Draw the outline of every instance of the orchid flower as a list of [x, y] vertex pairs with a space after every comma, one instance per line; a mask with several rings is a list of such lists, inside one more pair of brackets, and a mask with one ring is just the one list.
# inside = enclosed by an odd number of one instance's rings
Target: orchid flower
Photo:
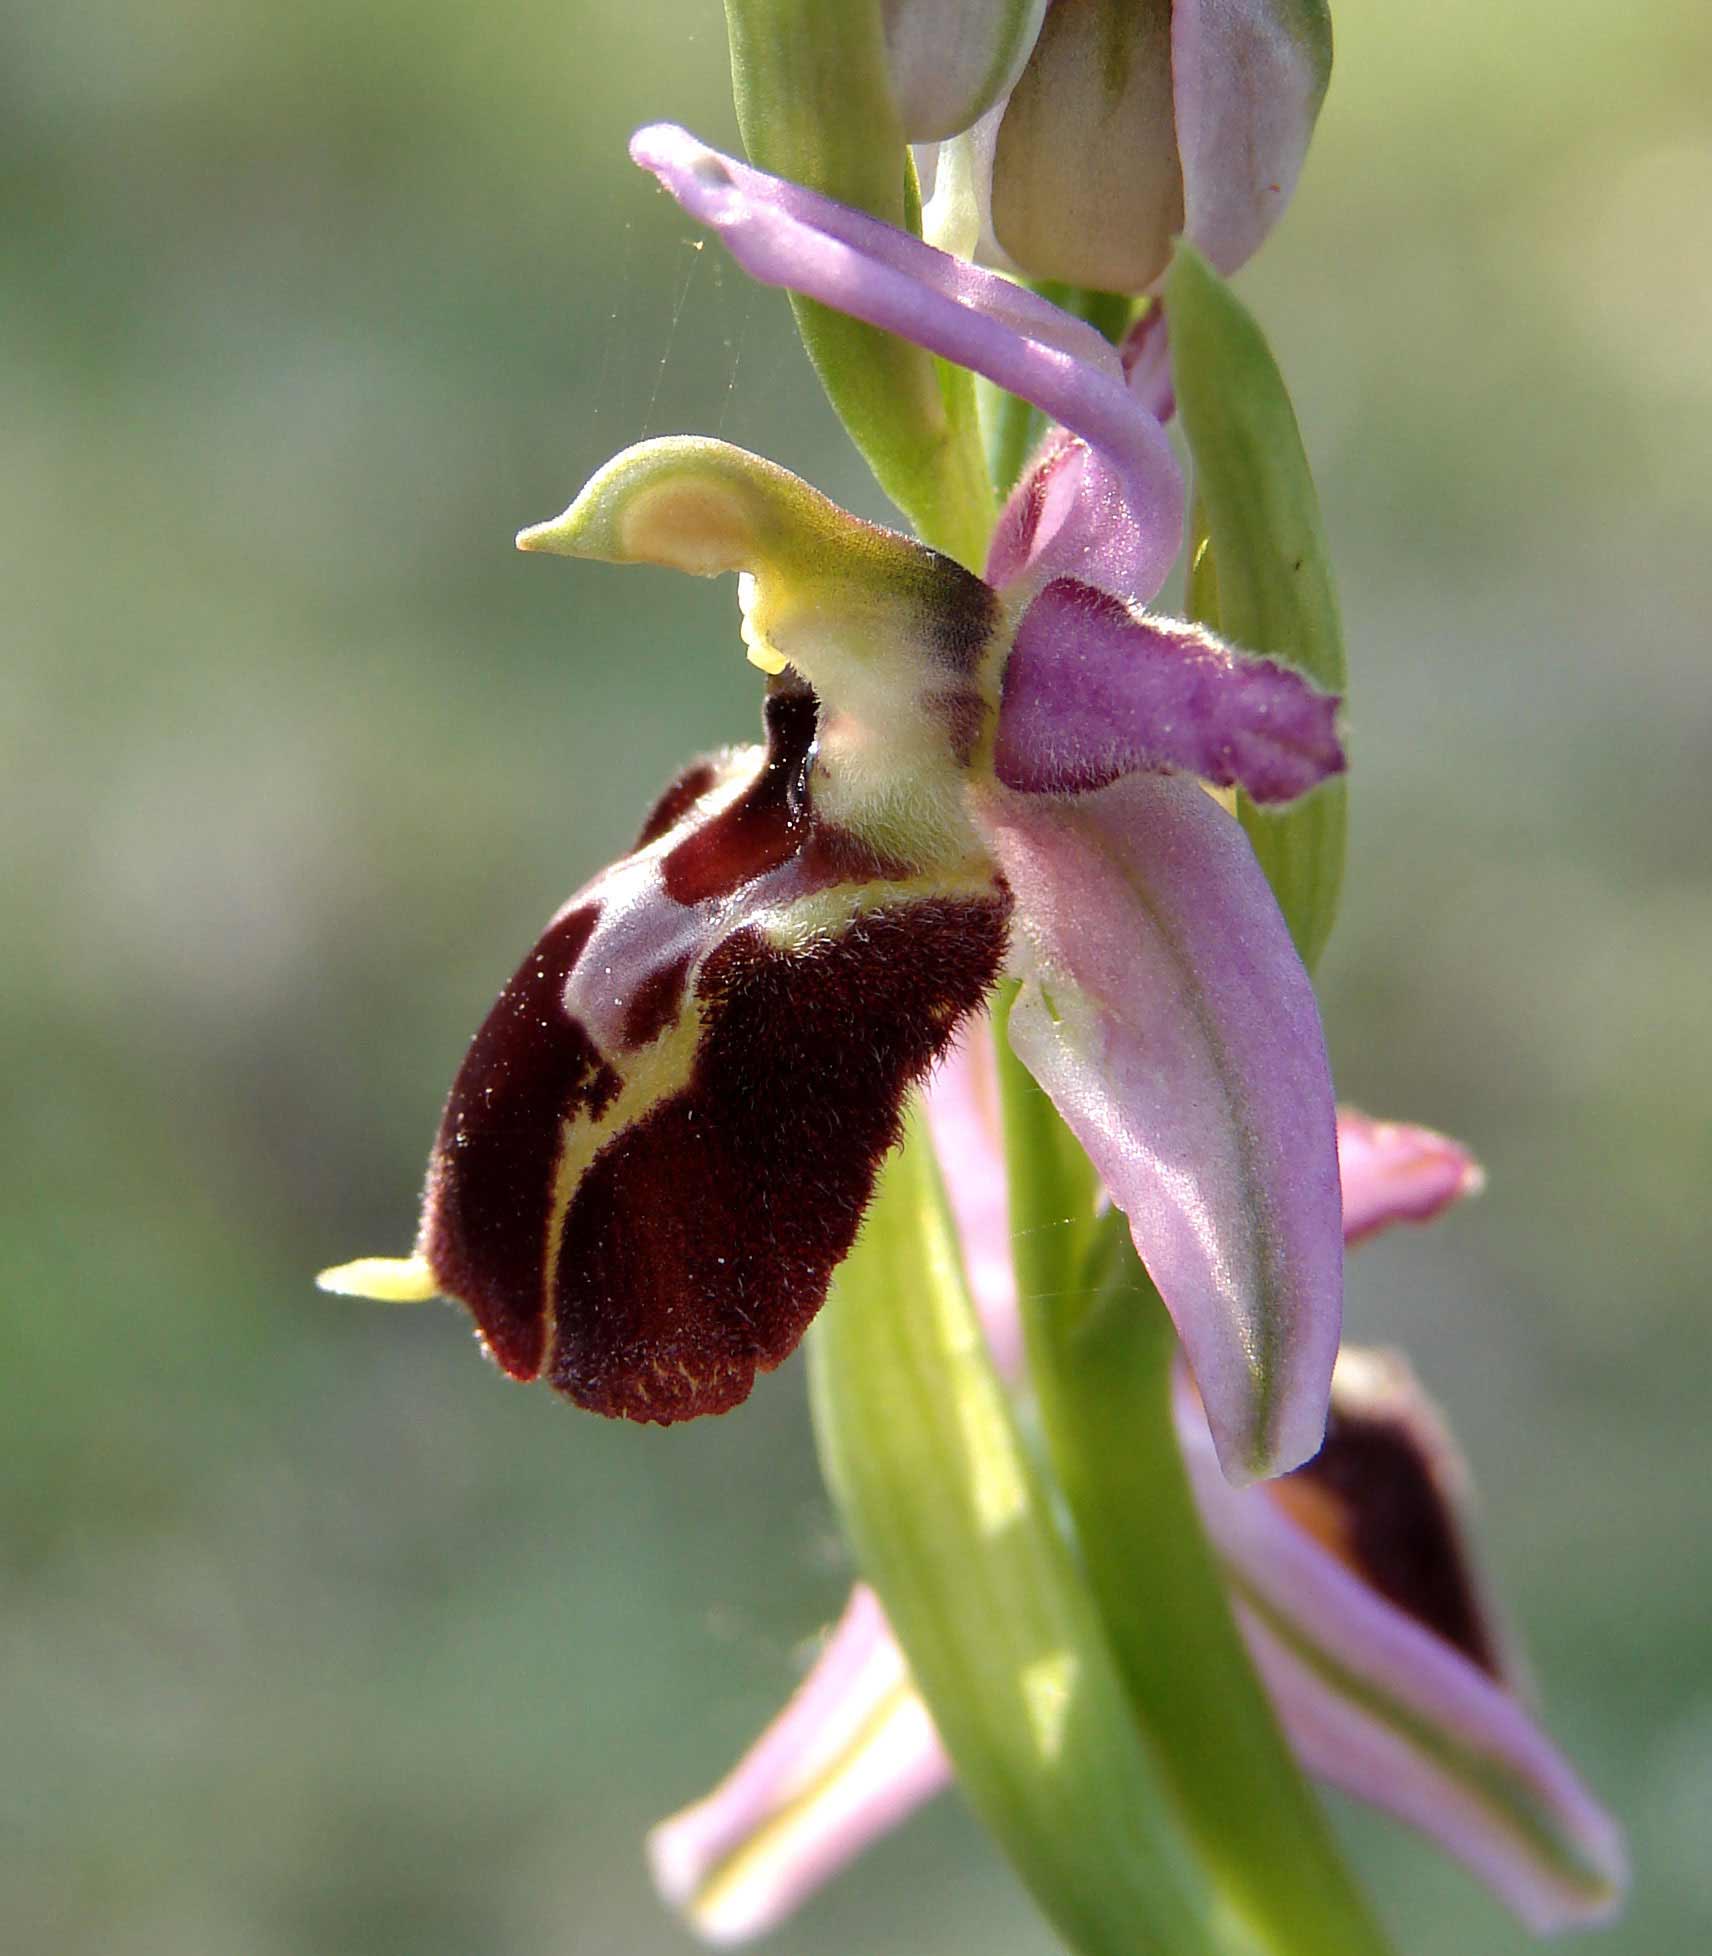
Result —
[[631, 150], [750, 270], [897, 333], [1010, 387], [1061, 425], [1001, 516], [982, 579], [921, 544], [850, 517], [784, 470], [715, 441], [645, 442], [600, 470], [561, 518], [522, 533], [521, 548], [738, 577], [744, 643], [768, 679], [765, 744], [695, 762], [665, 793], [628, 854], [558, 912], [477, 1034], [453, 1087], [432, 1156], [415, 1256], [345, 1265], [322, 1281], [357, 1294], [460, 1299], [501, 1368], [611, 1415], [662, 1423], [731, 1408], [795, 1347], [852, 1241], [907, 1096], [1007, 967], [1022, 979], [1012, 1041], [1092, 1158], [1178, 1326], [1226, 1473], [1238, 1481], [1295, 1466], [1319, 1447], [1341, 1312], [1341, 1247], [1333, 1101], [1314, 995], [1244, 834], [1202, 783], [1286, 803], [1343, 768], [1333, 700], [1281, 663], [1244, 656], [1195, 627], [1143, 614], [1182, 537], [1182, 486], [1164, 434], [1099, 336], [1006, 281], [660, 127], [641, 131]]
[[[982, 29], [969, 26], [963, 7], [940, 0], [891, 0], [886, 32], [902, 124], [934, 195], [923, 220], [928, 235], [992, 266], [1116, 294], [1147, 291], [1164, 271], [1174, 236], [1185, 233], [1221, 272], [1233, 272], [1254, 253], [1283, 212], [1300, 172], [1330, 73], [1332, 32], [1324, 0], [1055, 0], [1049, 8], [993, 7]], [[1017, 58], [1030, 27], [1035, 33], [1024, 62]]]
[[[1496, 1627], [1468, 1555], [1463, 1509], [1465, 1474], [1441, 1422], [1400, 1357], [1346, 1349], [1336, 1367], [1327, 1442], [1313, 1462], [1263, 1486], [1235, 1490], [1217, 1469], [1200, 1399], [1181, 1371], [1174, 1403], [1178, 1433], [1199, 1510], [1224, 1566], [1245, 1640], [1299, 1759], [1318, 1778], [1420, 1829], [1482, 1879], [1537, 1932], [1591, 1922], [1610, 1914], [1626, 1878], [1621, 1836], [1527, 1713], [1514, 1654]], [[660, 1891], [709, 1942], [736, 1943], [767, 1932], [873, 1841], [950, 1783], [953, 1772], [873, 1591], [859, 1584], [809, 1676], [773, 1726], [715, 1792], [654, 1830], [649, 1855]], [[990, 1048], [977, 1038], [959, 1044], [927, 1096], [936, 1146], [959, 1169], [950, 1189], [973, 1289], [996, 1360], [1015, 1380], [1020, 1342]], [[1403, 1220], [1426, 1221], [1480, 1185], [1479, 1171], [1462, 1148], [1438, 1134], [1342, 1112], [1338, 1121], [1347, 1235], [1353, 1243]]]

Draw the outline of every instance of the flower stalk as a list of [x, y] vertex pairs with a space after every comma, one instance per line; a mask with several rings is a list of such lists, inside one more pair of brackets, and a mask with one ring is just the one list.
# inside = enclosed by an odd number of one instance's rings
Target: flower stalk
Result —
[[1381, 1956], [1389, 1945], [1336, 1849], [1320, 1807], [1291, 1754], [1240, 1638], [1185, 1475], [1171, 1420], [1171, 1380], [1177, 1345], [1169, 1320], [1114, 1210], [1095, 1219], [1090, 1188], [1077, 1189], [1065, 1166], [1070, 1137], [1001, 1035], [997, 1039], [1018, 1290], [1028, 1363], [1054, 1473], [1072, 1516], [1088, 1582], [1137, 1724], [1156, 1748], [1213, 1876], [1260, 1946], [1278, 1956]]
[[1255, 1956], [1259, 1947], [1229, 1910], [1178, 1815], [1170, 1781], [1131, 1712], [1100, 1616], [1051, 1511], [1051, 1493], [1025, 1446], [973, 1314], [931, 1147], [917, 1126], [889, 1164], [866, 1227], [810, 1340], [811, 1399], [823, 1468], [861, 1566], [879, 1594], [969, 1799], [1070, 1947], [1088, 1956]]

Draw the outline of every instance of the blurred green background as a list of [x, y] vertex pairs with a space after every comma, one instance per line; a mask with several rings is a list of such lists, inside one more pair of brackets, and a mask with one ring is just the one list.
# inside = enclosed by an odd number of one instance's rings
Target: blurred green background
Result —
[[[462, 1044], [545, 915], [617, 847], [680, 759], [756, 724], [729, 587], [516, 557], [513, 529], [557, 511], [605, 455], [643, 434], [706, 428], [770, 453], [869, 514], [882, 509], [813, 389], [778, 295], [751, 290], [623, 158], [628, 130], [663, 115], [731, 141], [720, 12], [712, 5], [97, 0], [0, 14], [0, 407], [7, 654], [0, 663], [9, 1171], [1, 1188], [0, 1948], [81, 1956], [514, 1956], [687, 1948], [645, 1883], [642, 1828], [707, 1785], [775, 1705], [849, 1574], [811, 1461], [799, 1363], [764, 1383], [740, 1415], [663, 1434], [604, 1424], [496, 1377], [452, 1312], [351, 1306], [309, 1288], [320, 1264], [408, 1246], [424, 1150]], [[1351, 885], [1322, 986], [1345, 1097], [1468, 1136], [1492, 1172], [1488, 1198], [1441, 1230], [1366, 1250], [1353, 1268], [1352, 1329], [1406, 1343], [1459, 1426], [1484, 1489], [1491, 1563], [1531, 1646], [1554, 1729], [1632, 1830], [1638, 1885], [1630, 1917], [1588, 1950], [1703, 1951], [1712, 1941], [1712, 1519], [1705, 1272], [1712, 1088], [1708, 619], [1712, 614], [1712, 13], [1674, 0], [1444, 0], [1432, 9], [1341, 0], [1339, 72], [1293, 217], [1244, 282], [1290, 374], [1328, 508], [1350, 631], [1357, 789]], [[779, 1935], [780, 1952], [1043, 1952], [1049, 1941], [994, 1853], [949, 1799]], [[1416, 1842], [1339, 1811], [1402, 1947], [1419, 1955], [1525, 1948], [1505, 1916]]]

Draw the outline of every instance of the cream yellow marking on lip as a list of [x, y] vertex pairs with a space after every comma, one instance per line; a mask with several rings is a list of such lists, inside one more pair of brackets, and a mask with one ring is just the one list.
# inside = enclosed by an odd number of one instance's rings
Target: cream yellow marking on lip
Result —
[[547, 1316], [549, 1364], [553, 1349], [553, 1301], [558, 1266], [568, 1215], [578, 1186], [601, 1150], [655, 1107], [682, 1091], [691, 1080], [704, 1026], [695, 987], [703, 959], [697, 957], [686, 980], [685, 1001], [677, 1020], [650, 1047], [621, 1057], [629, 1072], [621, 1077], [620, 1092], [597, 1119], [580, 1109], [561, 1122], [559, 1155], [555, 1167], [543, 1270], [543, 1309]]
[[818, 939], [836, 935], [875, 910], [925, 901], [998, 899], [999, 893], [991, 872], [974, 867], [960, 876], [923, 874], [909, 879], [842, 883], [757, 913], [751, 920], [772, 949], [797, 951]]
[[441, 1294], [436, 1278], [425, 1259], [415, 1255], [404, 1258], [368, 1257], [320, 1271], [315, 1280], [318, 1288], [329, 1293], [391, 1303], [412, 1303], [430, 1300]]

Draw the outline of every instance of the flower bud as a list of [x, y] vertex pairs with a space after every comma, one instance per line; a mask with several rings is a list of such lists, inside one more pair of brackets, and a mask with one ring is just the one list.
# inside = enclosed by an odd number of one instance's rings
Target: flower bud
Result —
[[980, 219], [980, 256], [1030, 277], [1116, 293], [1149, 289], [1165, 269], [1174, 236], [1184, 232], [1221, 272], [1231, 273], [1260, 246], [1294, 188], [1329, 76], [1332, 38], [1323, 0], [1054, 0], [1023, 71], [1007, 98], [934, 160], [936, 195], [928, 216], [929, 235], [947, 240], [968, 229], [971, 193]]
[[1012, 90], [1039, 33], [1048, 0], [881, 0], [887, 59], [904, 134], [912, 142], [939, 141], [967, 129]]

